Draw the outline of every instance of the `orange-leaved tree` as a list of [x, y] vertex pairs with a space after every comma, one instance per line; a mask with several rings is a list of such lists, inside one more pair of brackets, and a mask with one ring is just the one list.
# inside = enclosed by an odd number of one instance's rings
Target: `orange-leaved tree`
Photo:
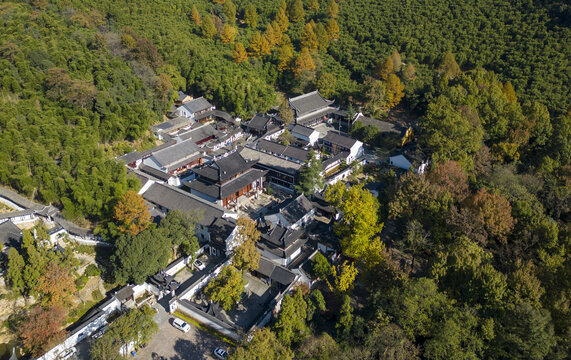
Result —
[[128, 191], [120, 197], [121, 198], [114, 209], [114, 218], [118, 224], [118, 229], [122, 232], [133, 235], [137, 235], [148, 227], [150, 223], [150, 213], [146, 204], [142, 196], [133, 191]]

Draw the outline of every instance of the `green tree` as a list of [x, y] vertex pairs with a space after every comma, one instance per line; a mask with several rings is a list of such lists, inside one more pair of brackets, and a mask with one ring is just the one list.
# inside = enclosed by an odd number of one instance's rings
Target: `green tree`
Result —
[[305, 13], [302, 0], [293, 0], [288, 4], [288, 8], [287, 11], [289, 16], [289, 20], [293, 22], [299, 22], [303, 21], [305, 17]]
[[363, 109], [375, 117], [379, 117], [382, 112], [387, 108], [386, 92], [386, 88], [383, 82], [378, 80], [371, 77], [366, 77], [364, 84], [364, 92], [366, 100]]
[[382, 226], [378, 221], [379, 202], [368, 190], [362, 188], [362, 186], [353, 186], [348, 189], [341, 181], [334, 185], [328, 187], [325, 193], [325, 198], [329, 202], [343, 213], [342, 219], [334, 225], [334, 232], [339, 236], [342, 250], [345, 255], [357, 259], [363, 259], [366, 253], [371, 251], [372, 245], [376, 242], [375, 235], [381, 230]]
[[96, 360], [119, 360], [123, 358], [120, 354], [120, 349], [121, 345], [113, 336], [111, 332], [106, 332], [104, 336], [94, 341], [90, 348], [90, 353], [91, 359]]
[[210, 39], [214, 38], [216, 36], [217, 32], [216, 28], [212, 20], [212, 17], [207, 15], [202, 22], [201, 28], [202, 30], [202, 34], [205, 38]]
[[199, 249], [198, 240], [196, 234], [196, 225], [198, 220], [196, 215], [193, 212], [185, 213], [179, 210], [174, 210], [169, 212], [165, 218], [161, 221], [158, 229], [163, 237], [170, 240], [173, 246], [173, 250], [177, 250], [182, 255], [194, 255]]
[[109, 326], [108, 332], [114, 341], [114, 342], [119, 344], [126, 354], [129, 344], [134, 344], [137, 346], [144, 346], [148, 344], [156, 332], [158, 332], [158, 325], [153, 318], [156, 313], [156, 311], [147, 305], [142, 306], [144, 307], [132, 309], [122, 315]]
[[236, 7], [232, 1], [231, 0], [227, 0], [223, 5], [223, 11], [226, 16], [227, 20], [229, 24], [235, 24], [236, 14]]
[[336, 18], [338, 15], [339, 9], [336, 0], [329, 0], [327, 6], [327, 14], [332, 18]]
[[244, 291], [246, 282], [243, 278], [242, 273], [233, 266], [229, 265], [224, 267], [218, 276], [210, 281], [205, 289], [205, 293], [211, 301], [218, 302], [226, 310], [230, 310], [235, 307], [236, 303], [240, 301], [241, 296]]
[[133, 191], [128, 191], [122, 195], [119, 201], [114, 208], [114, 218], [118, 224], [118, 229], [123, 232], [132, 235], [136, 235], [147, 228], [151, 222], [150, 219], [150, 213], [146, 204], [142, 196]]
[[25, 263], [24, 259], [15, 248], [10, 248], [8, 255], [8, 263], [7, 278], [9, 282], [10, 286], [12, 290], [17, 295], [24, 293], [26, 287], [25, 284], [24, 275]]
[[114, 265], [113, 273], [116, 282], [124, 284], [131, 281], [137, 284], [143, 283], [147, 277], [152, 275], [163, 269], [168, 263], [170, 257], [172, 244], [159, 230], [146, 230], [135, 236], [125, 234], [120, 236], [115, 242], [115, 254], [110, 258]]
[[452, 52], [447, 52], [444, 56], [438, 68], [438, 73], [445, 76], [449, 79], [453, 79], [461, 73], [461, 70]]
[[283, 99], [280, 103], [278, 110], [280, 117], [285, 123], [285, 124], [289, 124], [293, 122], [294, 118], [293, 110], [291, 108], [287, 99], [283, 97]]
[[326, 29], [322, 22], [318, 22], [315, 28], [315, 32], [319, 46], [318, 46], [320, 50], [327, 50], [328, 47], [330, 43], [329, 34]]
[[264, 359], [287, 360], [291, 360], [294, 358], [294, 354], [290, 349], [277, 339], [275, 334], [269, 328], [265, 327], [256, 331], [251, 341], [241, 346], [237, 347], [235, 352], [230, 355], [229, 360], [260, 360]]
[[404, 80], [407, 81], [412, 81], [416, 79], [416, 71], [414, 66], [412, 63], [408, 63], [404, 68], [402, 74]]
[[336, 92], [336, 79], [334, 75], [330, 73], [326, 72], [322, 73], [318, 76], [317, 83], [317, 88], [320, 94], [326, 98], [331, 98]]
[[327, 279], [327, 277], [333, 274], [333, 268], [329, 263], [326, 257], [319, 252], [318, 252], [312, 261], [312, 268], [314, 273], [318, 278], [323, 279]]
[[333, 272], [333, 276], [335, 280], [335, 287], [339, 292], [344, 293], [353, 289], [355, 279], [358, 273], [358, 271], [355, 267], [353, 263], [349, 263], [348, 261], [344, 261], [343, 264], [336, 267], [332, 267]]
[[317, 0], [307, 0], [306, 2], [306, 6], [309, 11], [312, 11], [317, 12], [319, 9], [319, 1]]
[[346, 294], [343, 298], [343, 304], [340, 310], [337, 324], [335, 326], [339, 334], [343, 333], [347, 334], [351, 330], [354, 321], [353, 316], [353, 308], [350, 303], [351, 301], [350, 297]]
[[478, 151], [482, 145], [484, 132], [480, 123], [472, 123], [466, 115], [469, 110], [463, 111], [454, 107], [447, 98], [441, 96], [434, 102], [429, 104], [425, 116], [420, 125], [425, 132], [421, 140], [431, 151], [433, 159], [437, 162], [444, 162], [450, 160], [454, 160], [461, 164], [464, 169], [471, 169], [473, 165], [472, 155]]
[[298, 179], [298, 185], [295, 186], [297, 191], [306, 195], [310, 195], [324, 187], [324, 181], [322, 173], [322, 165], [320, 160], [316, 156], [315, 152], [312, 148], [308, 154], [308, 158], [305, 165], [301, 170]]
[[306, 322], [307, 314], [307, 304], [299, 287], [295, 292], [293, 296], [289, 295], [284, 296], [281, 306], [277, 321], [274, 326], [278, 339], [284, 344], [288, 344], [295, 343], [302, 339], [308, 331]]
[[256, 8], [252, 3], [248, 3], [245, 8], [244, 13], [244, 20], [249, 27], [255, 29], [257, 26], [258, 20], [258, 16]]

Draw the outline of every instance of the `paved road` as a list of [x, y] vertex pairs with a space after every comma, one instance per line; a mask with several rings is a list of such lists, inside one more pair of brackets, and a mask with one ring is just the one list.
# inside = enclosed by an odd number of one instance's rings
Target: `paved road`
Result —
[[184, 333], [172, 326], [173, 316], [169, 320], [160, 325], [159, 332], [155, 334], [151, 342], [145, 348], [136, 353], [136, 359], [150, 359], [155, 360], [163, 358], [169, 360], [194, 360], [215, 359], [212, 355], [212, 351], [217, 347], [221, 347], [227, 350], [230, 345], [217, 337], [191, 324], [191, 329], [188, 333]]

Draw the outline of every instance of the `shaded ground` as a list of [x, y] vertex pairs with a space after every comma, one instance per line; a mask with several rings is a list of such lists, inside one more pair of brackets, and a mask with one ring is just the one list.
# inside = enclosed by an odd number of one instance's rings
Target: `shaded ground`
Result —
[[221, 347], [228, 350], [229, 345], [221, 339], [191, 324], [191, 329], [188, 333], [184, 333], [172, 326], [173, 316], [170, 319], [162, 324], [150, 343], [143, 349], [137, 352], [136, 358], [143, 359], [160, 359], [160, 357], [170, 360], [192, 360], [215, 359], [211, 352], [217, 347]]

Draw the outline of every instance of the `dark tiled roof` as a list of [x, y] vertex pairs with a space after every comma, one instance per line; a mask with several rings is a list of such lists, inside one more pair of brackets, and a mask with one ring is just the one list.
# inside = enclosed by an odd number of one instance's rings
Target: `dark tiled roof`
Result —
[[258, 142], [257, 147], [259, 149], [266, 152], [281, 155], [285, 151], [286, 147], [286, 146], [281, 144], [263, 139]]
[[182, 91], [178, 91], [178, 101], [180, 102], [184, 100], [188, 95], [187, 95], [183, 92]]
[[277, 265], [263, 256], [260, 256], [259, 265], [257, 271], [261, 274], [268, 277], [277, 282], [283, 285], [288, 285], [292, 283], [295, 279], [296, 275], [292, 272], [286, 268], [281, 266]]
[[180, 210], [186, 213], [186, 212], [197, 211], [199, 218], [199, 222], [201, 225], [208, 226], [213, 223], [215, 219], [222, 216], [226, 211], [222, 208], [214, 204], [183, 191], [167, 185], [155, 183], [150, 186], [148, 190], [143, 193], [143, 198], [156, 205], [158, 205], [170, 211], [173, 210]]
[[284, 258], [288, 257], [305, 244], [305, 240], [299, 239], [303, 232], [300, 230], [291, 230], [281, 226], [277, 226], [272, 229], [269, 229], [268, 232], [262, 234], [261, 238], [257, 245], [262, 249]]
[[244, 124], [246, 127], [262, 131], [262, 130], [266, 130], [267, 124], [271, 121], [271, 117], [267, 115], [261, 114], [256, 114], [251, 120]]
[[289, 202], [287, 205], [280, 209], [280, 212], [285, 219], [291, 224], [294, 224], [314, 208], [313, 204], [302, 194], [296, 198]]
[[186, 126], [190, 125], [196, 121], [184, 117], [180, 116], [180, 117], [175, 118], [156, 125], [152, 127], [154, 131], [162, 131], [167, 133]]
[[134, 151], [130, 152], [119, 157], [116, 159], [119, 160], [124, 161], [125, 164], [129, 164], [141, 159], [142, 159], [142, 153], [138, 153], [135, 149]]
[[314, 129], [300, 125], [295, 125], [291, 131], [292, 133], [296, 133], [300, 135], [308, 137], [316, 131]]
[[250, 160], [255, 160], [259, 164], [267, 168], [271, 168], [281, 172], [287, 173], [293, 175], [297, 173], [302, 165], [298, 163], [288, 160], [279, 157], [274, 155], [250, 148], [246, 147], [239, 151], [243, 157]]
[[297, 117], [325, 108], [332, 103], [323, 98], [317, 91], [308, 93], [289, 99], [290, 106], [294, 109]]
[[34, 213], [34, 210], [30, 209], [25, 209], [23, 210], [15, 211], [7, 213], [0, 213], [0, 219], [8, 219], [16, 217], [30, 215]]
[[322, 139], [323, 142], [327, 142], [333, 144], [346, 148], [350, 149], [357, 141], [357, 140], [337, 133], [332, 131], [329, 131], [326, 136]]
[[301, 161], [306, 161], [308, 157], [309, 151], [302, 149], [290, 146], [289, 146], [284, 150], [283, 155], [286, 157], [294, 159]]
[[294, 147], [289, 146], [285, 146], [281, 144], [263, 139], [257, 143], [257, 148], [263, 151], [274, 154], [301, 161], [306, 161], [309, 151]]
[[225, 247], [225, 241], [230, 235], [234, 230], [236, 226], [236, 223], [220, 217], [219, 216], [209, 228], [210, 237], [211, 241], [215, 243], [220, 246]]
[[324, 170], [328, 168], [331, 165], [338, 161], [346, 159], [350, 154], [347, 152], [343, 151], [330, 158], [323, 161], [322, 162], [322, 167]]
[[328, 116], [333, 113], [335, 113], [335, 109], [331, 107], [327, 107], [323, 109], [314, 113], [307, 114], [296, 118], [296, 124], [307, 124], [317, 119], [319, 119], [323, 120]]
[[134, 292], [131, 286], [126, 286], [121, 289], [115, 294], [115, 297], [122, 302], [123, 302], [128, 298], [134, 295]]
[[189, 183], [189, 187], [193, 190], [196, 190], [216, 199], [224, 199], [243, 188], [247, 185], [266, 175], [266, 171], [251, 169], [246, 172], [235, 179], [221, 186], [217, 184], [210, 183], [201, 179], [197, 179]]
[[214, 161], [213, 163], [194, 170], [195, 173], [213, 182], [223, 182], [233, 177], [239, 173], [243, 172], [252, 167], [256, 163], [253, 161], [246, 161], [237, 151], [225, 157]]
[[8, 247], [18, 247], [22, 239], [22, 231], [14, 224], [10, 221], [6, 221], [0, 224], [0, 242], [3, 246], [5, 252]]
[[184, 103], [183, 106], [185, 106], [191, 113], [195, 113], [206, 109], [210, 109], [212, 106], [204, 97], [200, 97], [189, 101]]
[[139, 165], [139, 170], [144, 173], [148, 174], [160, 180], [164, 181], [168, 181], [171, 177], [172, 175], [169, 174], [157, 169], [144, 164]]
[[178, 135], [181, 140], [185, 141], [191, 139], [196, 143], [201, 142], [211, 137], [215, 138], [220, 136], [219, 131], [215, 129], [212, 125], [206, 124], [183, 133]]
[[401, 134], [404, 130], [399, 126], [395, 124], [375, 119], [363, 116], [362, 114], [358, 114], [353, 123], [354, 125], [357, 121], [361, 121], [365, 126], [373, 126], [378, 129], [383, 133], [390, 132]]
[[199, 150], [195, 143], [191, 140], [183, 141], [177, 144], [153, 153], [153, 157], [162, 167], [167, 169], [171, 168], [175, 164], [180, 164], [181, 161], [187, 160], [195, 157], [199, 152]]

